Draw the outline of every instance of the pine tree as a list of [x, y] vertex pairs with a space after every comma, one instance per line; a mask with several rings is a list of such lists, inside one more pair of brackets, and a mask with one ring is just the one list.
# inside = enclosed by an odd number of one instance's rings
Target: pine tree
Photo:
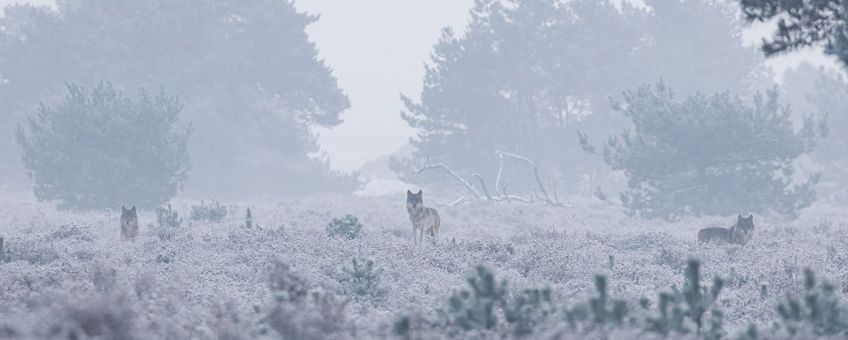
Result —
[[[800, 131], [795, 132], [789, 108], [779, 104], [777, 91], [754, 95], [751, 105], [727, 92], [708, 95], [697, 93], [680, 100], [675, 98], [671, 89], [661, 82], [654, 86], [647, 85], [624, 93], [624, 100], [613, 105], [633, 122], [634, 128], [625, 130], [619, 136], [610, 136], [602, 151], [604, 160], [612, 169], [623, 171], [628, 179], [629, 190], [621, 194], [622, 203], [632, 212], [643, 216], [672, 218], [687, 214], [728, 215], [741, 211], [760, 212], [771, 210], [792, 217], [816, 200], [815, 187], [819, 174], [796, 174], [794, 160], [813, 151], [821, 124], [812, 116], [807, 117]], [[593, 149], [586, 135], [581, 135], [580, 141], [589, 152]]]
[[27, 124], [18, 127], [17, 137], [23, 151], [24, 162], [35, 185], [34, 193], [39, 200], [56, 201], [59, 208], [100, 209], [112, 209], [123, 204], [149, 208], [153, 208], [170, 200], [187, 177], [190, 165], [187, 147], [189, 132], [178, 125], [182, 105], [179, 99], [162, 92], [154, 96], [143, 90], [135, 99], [117, 91], [110, 83], [102, 83], [90, 90], [75, 84], [68, 84], [68, 94], [64, 101], [54, 106], [42, 106], [37, 115], [29, 118]]

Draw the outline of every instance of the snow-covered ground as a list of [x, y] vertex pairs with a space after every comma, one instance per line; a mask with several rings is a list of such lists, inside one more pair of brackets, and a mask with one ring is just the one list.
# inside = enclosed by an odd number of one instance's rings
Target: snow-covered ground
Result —
[[[481, 263], [509, 282], [510, 289], [549, 286], [559, 306], [584, 301], [595, 292], [593, 279], [596, 274], [608, 274], [611, 297], [635, 301], [645, 296], [655, 302], [658, 292], [682, 285], [687, 257], [701, 258], [704, 281], [720, 274], [727, 280], [717, 304], [724, 313], [725, 327], [731, 335], [752, 324], [768, 328], [777, 318], [774, 306], [782, 296], [801, 292], [805, 266], [835, 283], [842, 298], [848, 293], [848, 209], [819, 204], [807, 210], [797, 221], [787, 222], [770, 216], [755, 216], [756, 234], [746, 247], [697, 244], [696, 230], [708, 226], [730, 226], [736, 218], [690, 218], [674, 222], [654, 221], [628, 217], [617, 206], [587, 198], [572, 198], [568, 207], [554, 207], [481, 203], [439, 207], [443, 223], [437, 244], [415, 248], [405, 208], [405, 192], [390, 196], [311, 196], [298, 201], [233, 203], [224, 222], [189, 222], [190, 201], [177, 201], [174, 207], [186, 221], [170, 240], [160, 238], [156, 232], [154, 212], [140, 211], [140, 236], [133, 244], [119, 241], [119, 212], [60, 212], [23, 194], [0, 193], [0, 236], [5, 238], [6, 262], [0, 262], [0, 338], [85, 338], [84, 334], [107, 339], [212, 339], [279, 338], [276, 328], [297, 328], [294, 336], [325, 338], [393, 338], [392, 324], [402, 315], [412, 316], [415, 327], [437, 318], [452, 292], [467, 286], [466, 277]], [[372, 260], [380, 273], [379, 294], [362, 296], [352, 293], [349, 270], [352, 259]], [[319, 301], [290, 310], [280, 306], [269, 285], [282, 279], [292, 285], [293, 276]], [[335, 217], [357, 215], [364, 226], [362, 236], [352, 240], [328, 237], [324, 227]], [[566, 323], [560, 319], [544, 325], [532, 337], [544, 338], [568, 335]], [[244, 210], [249, 205], [260, 228], [242, 229]], [[430, 329], [412, 335], [425, 338], [448, 336]], [[449, 196], [434, 201], [451, 202]], [[636, 338], [647, 334], [629, 333]]]

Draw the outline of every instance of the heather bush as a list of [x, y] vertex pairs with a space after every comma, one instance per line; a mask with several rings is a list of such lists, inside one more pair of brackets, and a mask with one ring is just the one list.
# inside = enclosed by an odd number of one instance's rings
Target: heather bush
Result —
[[117, 295], [105, 294], [96, 296], [91, 299], [79, 301], [72, 304], [68, 303], [56, 308], [32, 336], [36, 338], [53, 339], [120, 339], [124, 340], [141, 339], [137, 332], [137, 314], [132, 308], [131, 302], [125, 295]]

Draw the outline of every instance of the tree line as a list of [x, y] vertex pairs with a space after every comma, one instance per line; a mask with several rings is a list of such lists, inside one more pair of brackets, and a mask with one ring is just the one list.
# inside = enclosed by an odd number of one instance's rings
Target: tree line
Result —
[[[461, 34], [446, 28], [434, 46], [419, 96], [404, 94], [402, 118], [417, 131], [411, 139], [412, 156], [392, 158], [391, 167], [406, 182], [436, 186], [450, 185], [441, 174], [419, 170], [437, 163], [449, 167], [458, 177], [481, 179], [465, 182], [480, 192], [525, 193], [553, 201], [556, 188], [570, 192], [621, 192], [617, 200], [631, 213], [649, 217], [772, 211], [791, 217], [814, 202], [823, 190], [830, 197], [841, 197], [840, 184], [848, 181], [844, 166], [846, 139], [839, 132], [845, 125], [846, 80], [841, 74], [807, 66], [787, 74], [780, 88], [762, 62], [766, 56], [820, 44], [844, 62], [844, 12], [841, 1], [790, 4], [777, 1], [645, 1], [647, 8], [602, 1], [476, 0], [468, 24]], [[290, 195], [330, 190], [348, 192], [360, 185], [356, 175], [337, 174], [320, 155], [312, 127], [336, 127], [350, 102], [304, 29], [318, 17], [299, 12], [291, 1], [205, 1], [183, 4], [161, 0], [137, 2], [83, 0], [59, 3], [56, 9], [14, 4], [0, 20], [0, 123], [0, 153], [9, 157], [0, 170], [11, 184], [26, 172], [34, 183], [36, 196], [69, 208], [102, 208], [117, 200], [138, 200], [141, 206], [155, 207], [166, 202], [186, 186], [200, 194], [251, 197], [267, 191]], [[786, 11], [773, 38], [764, 42], [761, 52], [740, 43], [746, 22], [771, 20]], [[518, 156], [530, 162], [504, 162], [504, 154]], [[819, 168], [804, 165], [811, 159]]]

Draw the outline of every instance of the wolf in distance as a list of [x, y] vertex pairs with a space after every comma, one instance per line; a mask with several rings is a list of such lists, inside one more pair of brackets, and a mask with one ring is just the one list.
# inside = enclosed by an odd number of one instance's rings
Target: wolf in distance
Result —
[[745, 218], [738, 214], [738, 219], [736, 224], [728, 229], [728, 228], [713, 227], [701, 229], [698, 234], [698, 242], [714, 242], [735, 244], [744, 245], [750, 240], [754, 231], [753, 214], [746, 218]]
[[422, 245], [425, 232], [432, 237], [434, 244], [440, 227], [440, 218], [438, 213], [435, 209], [423, 206], [423, 190], [414, 193], [409, 190], [407, 192], [407, 209], [413, 228], [413, 234], [415, 245]]
[[135, 205], [131, 209], [127, 209], [122, 206], [121, 225], [121, 241], [134, 241], [138, 234], [138, 221], [136, 209]]

